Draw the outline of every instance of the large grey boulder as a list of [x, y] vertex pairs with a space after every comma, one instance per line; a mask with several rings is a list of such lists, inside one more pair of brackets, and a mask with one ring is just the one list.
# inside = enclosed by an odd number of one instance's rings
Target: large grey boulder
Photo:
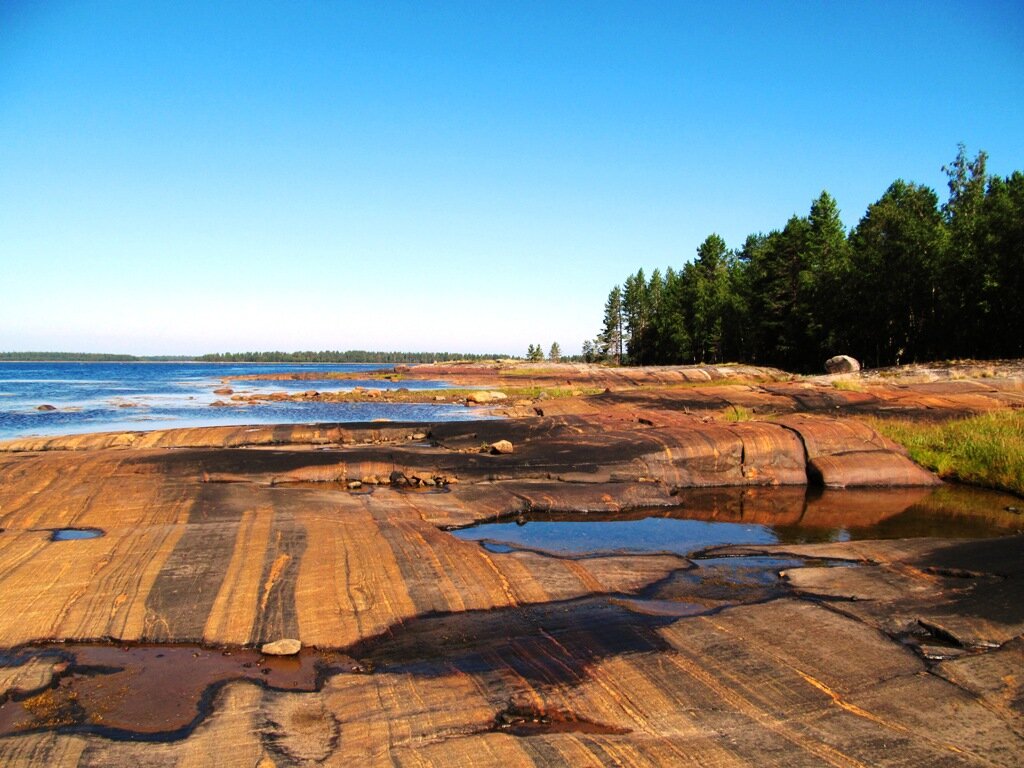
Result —
[[861, 367], [859, 362], [855, 359], [846, 355], [840, 355], [829, 358], [825, 363], [826, 372], [830, 374], [849, 373], [859, 371]]

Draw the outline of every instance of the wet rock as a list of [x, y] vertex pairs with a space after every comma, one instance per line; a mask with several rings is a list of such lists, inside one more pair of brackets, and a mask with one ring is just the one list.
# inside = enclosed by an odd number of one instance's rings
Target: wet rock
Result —
[[220, 395], [230, 395], [234, 394], [234, 390], [229, 387], [222, 387], [213, 391], [213, 394]]
[[840, 355], [829, 358], [825, 363], [825, 371], [830, 374], [849, 373], [859, 371], [861, 367], [857, 360], [847, 355]]
[[210, 407], [228, 407], [230, 404], [220, 400], [217, 400], [210, 403]]
[[261, 646], [261, 652], [266, 655], [281, 656], [288, 656], [298, 654], [303, 644], [297, 639], [287, 638], [265, 644]]
[[48, 404], [42, 404], [37, 407], [37, 411], [45, 412], [56, 411], [57, 409], [56, 407]]

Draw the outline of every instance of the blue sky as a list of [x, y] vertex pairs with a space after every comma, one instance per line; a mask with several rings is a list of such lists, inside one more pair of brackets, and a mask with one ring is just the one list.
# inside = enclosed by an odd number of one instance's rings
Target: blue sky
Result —
[[607, 291], [635, 269], [682, 265], [711, 231], [738, 247], [747, 233], [778, 228], [828, 188], [850, 227], [897, 177], [930, 185], [945, 197], [943, 166], [955, 156], [957, 142], [990, 153], [989, 171], [1005, 175], [1024, 166], [1024, 6], [1015, 2], [925, 3], [453, 2], [0, 2], [0, 350], [66, 350], [161, 354], [253, 349], [411, 349], [516, 353], [557, 340], [568, 353], [597, 332]]

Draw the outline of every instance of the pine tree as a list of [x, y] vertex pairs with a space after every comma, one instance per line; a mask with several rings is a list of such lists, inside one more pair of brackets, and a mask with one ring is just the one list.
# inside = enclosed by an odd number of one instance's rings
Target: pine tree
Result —
[[728, 278], [726, 262], [727, 247], [723, 239], [716, 233], [708, 236], [698, 249], [698, 257], [691, 272], [693, 280], [692, 288], [694, 301], [691, 318], [691, 335], [695, 362], [717, 362], [721, 357], [722, 327], [728, 288]]
[[812, 203], [808, 220], [810, 225], [807, 242], [811, 300], [808, 309], [808, 339], [822, 360], [844, 351], [849, 342], [847, 328], [854, 324], [856, 309], [848, 299], [847, 287], [851, 278], [850, 252], [846, 232], [840, 217], [837, 203], [826, 190]]
[[613, 359], [617, 365], [622, 363], [623, 353], [623, 328], [622, 305], [622, 292], [620, 286], [615, 286], [611, 291], [606, 302], [603, 329], [601, 334], [602, 352], [604, 356]]
[[985, 343], [985, 330], [991, 310], [991, 303], [988, 288], [992, 283], [992, 270], [990, 265], [979, 260], [980, 233], [986, 183], [986, 153], [980, 151], [973, 161], [967, 159], [965, 146], [958, 144], [958, 154], [952, 164], [942, 168], [948, 177], [949, 199], [942, 207], [942, 215], [950, 236], [941, 260], [941, 303], [946, 310], [942, 319], [943, 334], [955, 341], [956, 356], [975, 357]]
[[944, 233], [936, 195], [931, 189], [899, 180], [894, 182], [878, 201], [870, 205], [850, 237], [851, 257], [856, 277], [854, 290], [859, 306], [859, 321], [857, 325], [860, 356], [877, 365], [889, 365], [913, 361], [927, 356], [927, 342], [933, 297], [937, 282], [937, 270], [944, 239]]
[[594, 362], [596, 358], [595, 345], [589, 338], [582, 343], [582, 356], [585, 362], [590, 363]]
[[556, 340], [551, 345], [548, 358], [552, 362], [559, 362], [561, 358], [561, 353], [560, 346]]
[[636, 274], [628, 277], [625, 282], [622, 298], [622, 312], [626, 337], [625, 346], [630, 364], [642, 364], [644, 360], [643, 341], [649, 319], [650, 307], [647, 282], [642, 267]]

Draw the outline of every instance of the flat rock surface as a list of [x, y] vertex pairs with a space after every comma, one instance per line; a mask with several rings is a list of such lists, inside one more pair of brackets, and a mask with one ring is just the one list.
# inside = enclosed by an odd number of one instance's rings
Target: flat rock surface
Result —
[[[959, 542], [945, 538], [813, 542], [813, 531], [886, 525], [932, 497], [933, 478], [868, 428], [816, 413], [742, 422], [686, 412], [677, 399], [637, 391], [613, 404], [614, 394], [543, 402], [544, 416], [432, 425], [309, 425], [213, 428], [17, 440], [0, 447], [0, 765], [517, 765], [1014, 766], [1022, 759], [1022, 536]], [[689, 520], [767, 526], [793, 543], [704, 548], [700, 551], [562, 551], [539, 546], [489, 546], [453, 535], [449, 529], [488, 520], [637, 519], [681, 509]], [[761, 390], [722, 385], [706, 397], [795, 398], [780, 377], [751, 368]], [[719, 376], [710, 370], [621, 372], [641, 382]], [[261, 645], [284, 637], [302, 641], [302, 651], [286, 658], [262, 655]], [[989, 522], [1011, 531], [1017, 518], [987, 501]], [[490, 446], [504, 439], [516, 446], [512, 454], [491, 454]], [[88, 538], [54, 539], [65, 528], [88, 532]], [[819, 485], [889, 486], [830, 491]]]

